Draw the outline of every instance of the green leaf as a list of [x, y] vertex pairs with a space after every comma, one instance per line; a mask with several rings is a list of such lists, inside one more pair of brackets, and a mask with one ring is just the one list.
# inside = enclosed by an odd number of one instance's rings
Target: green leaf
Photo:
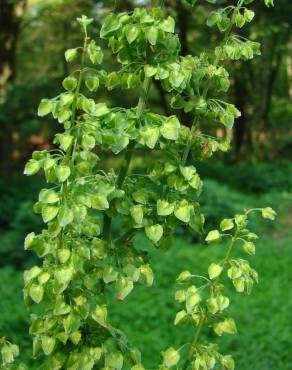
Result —
[[152, 77], [153, 76], [157, 73], [157, 68], [154, 67], [148, 64], [147, 63], [144, 67], [145, 76], [148, 78]]
[[66, 285], [71, 281], [73, 274], [73, 269], [70, 265], [69, 267], [60, 268], [59, 270], [56, 270], [54, 274], [55, 278], [58, 282], [58, 283]]
[[55, 345], [56, 341], [55, 338], [46, 336], [43, 336], [41, 339], [41, 345], [45, 355], [48, 356], [53, 352]]
[[140, 268], [141, 275], [143, 275], [145, 277], [147, 286], [152, 286], [153, 284], [154, 277], [153, 272], [150, 265], [148, 264], [144, 265], [143, 264]]
[[223, 231], [231, 230], [234, 226], [234, 223], [232, 219], [225, 219], [221, 221], [220, 225], [220, 229]]
[[97, 91], [99, 87], [99, 80], [98, 76], [87, 76], [85, 79], [85, 83], [88, 89], [93, 92]]
[[30, 176], [35, 174], [40, 170], [40, 166], [39, 162], [33, 159], [30, 159], [25, 166], [24, 170], [24, 174]]
[[266, 219], [275, 220], [275, 218], [277, 214], [271, 207], [266, 207], [261, 210], [262, 214], [262, 217]]
[[52, 106], [51, 101], [47, 99], [42, 99], [40, 105], [39, 103], [38, 112], [38, 116], [42, 117], [45, 116], [51, 112]]
[[93, 22], [93, 18], [89, 18], [85, 15], [80, 16], [82, 17], [77, 18], [78, 23], [80, 24], [83, 29], [84, 32], [87, 33], [87, 29], [88, 25], [89, 25]]
[[250, 255], [254, 255], [255, 253], [255, 247], [254, 243], [250, 242], [246, 242], [243, 244], [243, 248], [246, 253]]
[[171, 116], [163, 123], [160, 129], [160, 131], [163, 137], [170, 140], [177, 140], [179, 135], [180, 124], [179, 121], [176, 116]]
[[51, 189], [42, 189], [40, 192], [39, 197], [39, 201], [46, 204], [51, 204], [55, 203], [59, 201], [59, 196], [57, 192]]
[[163, 360], [163, 365], [167, 367], [168, 368], [170, 368], [177, 365], [180, 359], [180, 355], [179, 352], [172, 347], [163, 352], [162, 354]]
[[61, 182], [65, 182], [69, 177], [71, 173], [70, 167], [65, 165], [59, 165], [56, 169], [56, 175], [59, 181]]
[[158, 35], [158, 29], [154, 26], [150, 26], [146, 31], [146, 37], [150, 44], [154, 46], [155, 44], [156, 46]]
[[106, 305], [101, 305], [103, 306], [97, 306], [93, 314], [92, 313], [92, 318], [101, 325], [103, 326], [107, 326], [107, 309]]
[[190, 281], [190, 280], [192, 276], [192, 274], [188, 271], [183, 271], [179, 276], [176, 281], [179, 283], [184, 283]]
[[124, 277], [120, 277], [117, 281], [116, 283], [117, 299], [121, 301], [125, 299], [130, 293], [133, 289], [134, 285], [133, 286], [133, 282], [131, 279]]
[[42, 301], [44, 293], [44, 289], [42, 285], [34, 284], [30, 285], [29, 294], [31, 298], [34, 302], [38, 304], [39, 303]]
[[59, 211], [59, 207], [50, 205], [44, 205], [42, 208], [42, 217], [44, 222], [47, 223], [53, 220], [57, 215]]
[[92, 208], [100, 210], [105, 210], [109, 208], [109, 203], [106, 196], [105, 196], [101, 194], [95, 194], [97, 195], [93, 195], [91, 199]]
[[60, 208], [58, 215], [58, 220], [61, 227], [65, 227], [69, 224], [73, 222], [74, 216], [73, 212], [69, 207], [65, 206], [64, 206]]
[[220, 336], [224, 333], [232, 334], [236, 334], [237, 331], [235, 323], [233, 319], [227, 319], [223, 321], [215, 324], [214, 326], [214, 330], [217, 335]]
[[174, 204], [172, 204], [165, 200], [160, 200], [160, 198], [157, 202], [157, 214], [160, 216], [168, 216], [172, 214], [174, 210]]
[[59, 261], [64, 264], [65, 263], [69, 260], [71, 254], [70, 250], [63, 248], [59, 249], [58, 248], [57, 254]]
[[66, 50], [65, 54], [65, 58], [67, 62], [71, 62], [75, 60], [77, 56], [77, 49], [69, 49], [67, 50]]
[[123, 366], [123, 355], [119, 352], [113, 352], [106, 356], [106, 363], [107, 367], [104, 369], [110, 369], [121, 370]]
[[220, 265], [213, 263], [209, 266], [208, 271], [208, 273], [211, 280], [215, 279], [222, 273], [223, 269], [224, 268]]
[[207, 20], [207, 26], [211, 27], [215, 25], [219, 22], [220, 22], [220, 21], [222, 17], [220, 13], [215, 11], [214, 11], [210, 13]]
[[210, 231], [205, 239], [208, 243], [213, 242], [220, 240], [220, 234], [218, 230], [214, 230]]
[[69, 76], [64, 79], [62, 85], [63, 83], [63, 86], [66, 90], [71, 91], [75, 90], [75, 87], [76, 89], [78, 83], [77, 79], [73, 76]]
[[6, 369], [11, 369], [11, 367], [6, 367], [6, 365], [13, 363], [15, 359], [19, 354], [19, 348], [17, 345], [9, 343], [4, 343], [1, 349], [1, 353], [2, 359], [1, 368]]
[[135, 205], [130, 208], [130, 213], [132, 217], [136, 224], [138, 224], [138, 225], [142, 224], [143, 220], [144, 213], [143, 212], [143, 206], [141, 205]]
[[146, 235], [154, 244], [158, 243], [161, 238], [162, 238], [163, 234], [163, 228], [161, 225], [157, 224], [155, 225], [145, 227], [145, 231]]
[[193, 166], [188, 166], [186, 167], [180, 166], [180, 171], [183, 176], [184, 177], [186, 181], [190, 181], [194, 176], [196, 173], [196, 168]]
[[84, 134], [82, 138], [82, 147], [86, 150], [92, 150], [95, 146], [96, 144], [94, 136], [88, 134]]
[[111, 266], [106, 266], [103, 272], [103, 279], [106, 284], [110, 283], [111, 282], [116, 281], [116, 280], [118, 276], [118, 272]]
[[183, 201], [179, 203], [179, 205], [175, 208], [174, 213], [174, 215], [180, 220], [186, 223], [188, 223], [190, 220], [192, 207], [186, 202]]
[[113, 35], [116, 31], [120, 29], [121, 25], [116, 15], [112, 14], [108, 15], [110, 16], [107, 16], [101, 28], [100, 35], [101, 38], [107, 38]]
[[168, 18], [163, 21], [159, 24], [159, 28], [163, 31], [169, 33], [174, 33], [175, 27], [175, 22], [173, 18], [169, 16]]
[[174, 325], [177, 325], [184, 321], [184, 320], [187, 316], [187, 314], [185, 310], [180, 310], [182, 311], [177, 312], [174, 323]]
[[133, 25], [134, 26], [128, 26], [130, 27], [126, 28], [126, 37], [129, 44], [133, 43], [137, 38], [138, 37], [140, 32], [139, 33], [139, 28], [137, 26]]
[[233, 359], [230, 355], [224, 355], [226, 356], [222, 356], [221, 361], [223, 367], [227, 369], [225, 370], [234, 370], [235, 368], [235, 363]]

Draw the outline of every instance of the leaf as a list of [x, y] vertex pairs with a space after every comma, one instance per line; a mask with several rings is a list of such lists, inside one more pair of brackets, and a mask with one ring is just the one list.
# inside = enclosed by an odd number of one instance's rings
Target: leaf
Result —
[[27, 163], [24, 169], [24, 174], [30, 176], [35, 174], [40, 170], [40, 166], [39, 162], [33, 159], [30, 159]]
[[196, 173], [196, 168], [193, 166], [188, 166], [186, 167], [180, 166], [180, 171], [183, 176], [184, 177], [186, 181], [190, 181], [193, 178]]
[[92, 150], [95, 146], [96, 144], [94, 136], [88, 134], [84, 134], [82, 138], [82, 147], [86, 150]]
[[99, 80], [98, 76], [87, 76], [85, 79], [85, 83], [88, 89], [92, 92], [94, 92], [98, 90], [99, 86]]
[[159, 28], [163, 31], [169, 33], [174, 33], [175, 27], [175, 22], [173, 18], [169, 16], [168, 18], [163, 21], [159, 24]]
[[145, 231], [146, 235], [154, 244], [158, 243], [161, 238], [162, 238], [163, 234], [163, 228], [161, 225], [157, 224], [155, 225], [145, 227]]
[[58, 220], [61, 227], [65, 227], [69, 224], [73, 222], [74, 216], [73, 212], [69, 207], [65, 206], [64, 206], [60, 208], [58, 215]]
[[97, 195], [93, 195], [91, 199], [92, 208], [100, 210], [105, 210], [109, 208], [109, 203], [106, 196], [99, 194], [95, 194]]
[[75, 49], [70, 49], [66, 50], [65, 54], [65, 58], [67, 62], [71, 62], [75, 60], [77, 56], [77, 50]]
[[154, 277], [153, 272], [150, 265], [148, 264], [144, 265], [143, 264], [140, 268], [141, 275], [143, 275], [145, 277], [147, 286], [149, 287], [153, 285], [153, 283]]
[[39, 201], [43, 203], [50, 204], [51, 204], [55, 203], [59, 201], [59, 196], [57, 192], [51, 189], [42, 189], [40, 192], [39, 197]]
[[55, 279], [59, 282], [58, 283], [66, 285], [71, 281], [73, 274], [73, 269], [70, 265], [69, 267], [60, 268], [54, 272]]
[[121, 25], [116, 15], [112, 14], [108, 15], [110, 16], [107, 16], [101, 28], [100, 35], [101, 38], [107, 38], [111, 36], [119, 29], [120, 29]]
[[153, 76], [157, 73], [157, 68], [152, 66], [148, 64], [147, 63], [144, 67], [145, 76], [148, 78], [152, 77]]
[[218, 230], [213, 230], [211, 231], [210, 231], [205, 239], [206, 241], [210, 243], [210, 242], [214, 242], [219, 240], [220, 238], [220, 234]]
[[59, 261], [64, 264], [65, 263], [69, 260], [71, 253], [69, 249], [61, 248], [62, 249], [58, 249], [57, 254]]
[[154, 46], [155, 45], [156, 45], [158, 34], [158, 29], [154, 26], [149, 27], [146, 31], [146, 37], [150, 44]]
[[243, 244], [243, 248], [246, 253], [250, 255], [254, 255], [255, 253], [255, 247], [254, 243], [250, 242], [246, 242]]
[[157, 214], [160, 216], [168, 216], [172, 214], [174, 210], [174, 204], [172, 204], [165, 200], [160, 200], [160, 198], [157, 202]]
[[107, 309], [106, 305], [101, 305], [103, 306], [97, 306], [93, 314], [92, 313], [92, 318], [101, 325], [103, 326], [107, 326]]
[[51, 104], [50, 100], [46, 99], [42, 99], [40, 105], [39, 103], [38, 112], [38, 116], [42, 117], [45, 116], [50, 113], [52, 108], [52, 104]]
[[59, 181], [61, 182], [65, 182], [69, 177], [71, 173], [70, 167], [65, 165], [58, 165], [56, 169], [56, 175]]
[[221, 14], [215, 11], [214, 11], [210, 13], [207, 20], [207, 26], [211, 27], [217, 24], [221, 19]]
[[46, 336], [43, 336], [41, 339], [41, 345], [44, 352], [46, 356], [48, 356], [53, 352], [55, 345], [56, 341], [55, 338]]
[[35, 284], [32, 284], [30, 287], [29, 291], [29, 295], [34, 302], [38, 304], [39, 303], [42, 301], [44, 293], [44, 289], [43, 286]]
[[222, 273], [223, 269], [224, 268], [220, 265], [213, 263], [209, 266], [208, 271], [208, 273], [211, 280], [212, 278], [212, 280], [217, 278]]
[[184, 283], [190, 280], [192, 276], [192, 274], [188, 271], [183, 271], [179, 276], [176, 281], [179, 283]]
[[133, 282], [131, 279], [124, 277], [120, 277], [117, 281], [116, 283], [117, 299], [121, 301], [125, 299], [130, 293], [133, 289], [134, 285], [133, 286]]
[[180, 359], [180, 355], [179, 352], [172, 347], [171, 347], [162, 353], [163, 361], [163, 365], [167, 367], [168, 368], [170, 368], [174, 366], [178, 363]]
[[69, 91], [73, 91], [77, 86], [78, 82], [76, 78], [73, 76], [69, 76], [64, 79], [62, 84], [65, 89]]
[[220, 336], [224, 333], [233, 334], [235, 334], [237, 331], [236, 325], [233, 319], [227, 319], [223, 321], [215, 324], [214, 326], [214, 330], [217, 335]]
[[183, 321], [187, 316], [187, 314], [185, 310], [180, 310], [182, 311], [177, 312], [174, 323], [174, 325], [177, 325]]
[[234, 223], [232, 219], [225, 219], [221, 221], [220, 225], [220, 229], [223, 231], [231, 230], [234, 226]]
[[184, 202], [182, 202], [175, 208], [174, 213], [174, 215], [180, 220], [186, 223], [187, 223], [190, 221], [191, 213], [191, 208], [189, 204]]
[[163, 137], [170, 140], [177, 140], [179, 135], [180, 124], [176, 116], [171, 116], [163, 123], [160, 129], [160, 131]]
[[139, 28], [136, 26], [128, 26], [130, 27], [126, 28], [126, 37], [129, 44], [133, 43], [137, 38], [139, 34]]
[[266, 207], [261, 210], [262, 214], [262, 217], [266, 219], [275, 220], [275, 218], [277, 214], [271, 207]]
[[59, 211], [59, 207], [54, 206], [50, 205], [44, 205], [42, 208], [42, 217], [44, 222], [47, 223], [54, 219], [57, 215]]
[[119, 352], [113, 352], [106, 356], [106, 364], [110, 369], [121, 370], [123, 366], [123, 355]]
[[141, 205], [135, 205], [130, 208], [130, 213], [132, 217], [136, 224], [140, 225], [141, 224], [142, 224], [144, 214], [143, 213], [143, 206]]
[[186, 308], [188, 313], [191, 313], [194, 309], [200, 303], [201, 299], [200, 295], [195, 291], [191, 293], [187, 293], [186, 302]]

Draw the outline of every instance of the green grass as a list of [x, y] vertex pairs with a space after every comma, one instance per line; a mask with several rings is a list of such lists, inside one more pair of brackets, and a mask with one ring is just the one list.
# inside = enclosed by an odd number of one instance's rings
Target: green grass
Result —
[[[292, 328], [290, 324], [292, 308], [291, 279], [292, 246], [292, 235], [288, 233], [286, 226], [285, 233], [280, 235], [275, 232], [266, 234], [263, 239], [259, 241], [256, 256], [249, 259], [260, 275], [260, 282], [250, 296], [244, 296], [236, 293], [229, 284], [228, 293], [231, 299], [231, 311], [236, 320], [238, 327], [239, 335], [217, 338], [206, 332], [210, 340], [219, 343], [223, 352], [233, 354], [239, 370], [287, 370], [292, 369]], [[155, 282], [153, 288], [138, 286], [125, 302], [120, 303], [113, 301], [110, 305], [110, 318], [113, 324], [121, 328], [128, 336], [133, 344], [142, 350], [145, 365], [147, 369], [153, 369], [159, 361], [159, 353], [164, 349], [172, 345], [179, 347], [182, 343], [189, 342], [193, 335], [192, 329], [185, 327], [174, 327], [173, 321], [177, 306], [174, 302], [175, 280], [180, 271], [188, 269], [195, 273], [205, 272], [210, 261], [219, 259], [223, 252], [223, 246], [192, 245], [179, 238], [171, 250], [165, 252], [153, 249], [150, 250], [155, 277]], [[22, 282], [21, 273], [5, 268], [0, 271], [1, 284], [0, 289], [1, 300], [0, 305], [0, 322], [1, 334], [5, 334], [20, 345], [23, 355], [23, 361], [27, 362], [30, 354], [29, 347], [29, 339], [27, 334], [28, 322], [28, 316], [23, 305], [21, 294]], [[145, 242], [144, 238], [138, 238], [136, 242], [142, 247]], [[29, 369], [36, 367], [29, 363]], [[240, 249], [235, 253], [241, 253]]]

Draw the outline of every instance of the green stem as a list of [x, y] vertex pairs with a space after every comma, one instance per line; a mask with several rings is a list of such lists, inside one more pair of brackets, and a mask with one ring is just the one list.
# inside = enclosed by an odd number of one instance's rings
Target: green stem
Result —
[[[187, 144], [184, 151], [181, 162], [183, 166], [185, 166], [191, 149], [191, 146], [193, 135], [196, 129], [199, 122], [199, 119], [196, 117], [192, 125]], [[240, 0], [237, 5], [234, 11], [232, 18], [230, 27], [226, 30], [222, 44], [223, 45], [225, 44], [232, 30], [233, 25], [236, 12], [243, 4], [244, 0]], [[206, 98], [209, 90], [209, 86], [207, 85], [204, 90], [202, 96], [205, 100]], [[215, 67], [219, 62], [220, 58], [219, 54], [215, 59], [214, 63]]]
[[[191, 344], [187, 358], [183, 367], [182, 370], [187, 370], [187, 369], [192, 358], [192, 352], [196, 345], [198, 341], [205, 319], [206, 318], [202, 315], [200, 319], [200, 321], [196, 331], [194, 339]], [[228, 261], [233, 248], [234, 244], [237, 239], [238, 232], [237, 234], [237, 231], [230, 241], [228, 245], [227, 251], [223, 261], [223, 265], [226, 265]], [[220, 278], [220, 276], [219, 276], [213, 281], [212, 285], [213, 285], [217, 284]]]
[[[116, 184], [118, 188], [122, 187], [128, 172], [133, 155], [135, 144], [134, 139], [129, 145], [123, 162], [118, 176]], [[137, 118], [139, 125], [147, 103], [149, 90], [150, 88], [151, 79], [146, 77], [143, 84], [140, 98], [137, 107]], [[104, 216], [104, 225], [103, 234], [104, 238], [108, 241], [110, 240], [110, 234], [112, 218], [105, 213]]]
[[204, 320], [204, 318], [205, 317], [201, 316], [199, 324], [197, 328], [196, 333], [194, 339], [191, 344], [187, 358], [182, 369], [185, 370], [187, 369], [191, 360], [193, 348], [195, 348], [196, 345], [198, 341], [202, 328]]

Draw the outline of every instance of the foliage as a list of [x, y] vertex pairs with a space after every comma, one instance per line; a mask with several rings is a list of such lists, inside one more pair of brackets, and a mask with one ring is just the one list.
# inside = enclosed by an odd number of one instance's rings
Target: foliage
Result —
[[[131, 366], [132, 370], [143, 369], [140, 352], [131, 346], [123, 333], [111, 325], [108, 319], [107, 291], [114, 285], [116, 300], [123, 301], [131, 293], [136, 283], [153, 284], [153, 273], [148, 256], [133, 243], [133, 237], [142, 230], [151, 243], [158, 248], [168, 247], [176, 228], [181, 225], [188, 225], [199, 233], [204, 233], [204, 216], [197, 201], [202, 187], [202, 182], [196, 169], [189, 161], [189, 152], [201, 159], [209, 158], [214, 152], [228, 149], [228, 142], [204, 136], [199, 125], [207, 119], [230, 129], [240, 113], [235, 106], [222, 100], [222, 95], [230, 87], [229, 74], [222, 64], [226, 60], [250, 59], [259, 54], [259, 44], [253, 41], [244, 40], [232, 32], [234, 27], [242, 27], [253, 20], [254, 13], [245, 7], [250, 1], [239, 0], [236, 6], [230, 6], [210, 13], [207, 22], [209, 27], [215, 26], [224, 34], [223, 41], [214, 51], [213, 55], [180, 56], [180, 41], [175, 32], [175, 23], [172, 17], [165, 17], [162, 8], [137, 8], [131, 13], [109, 14], [103, 24], [99, 35], [106, 40], [121, 66], [120, 70], [108, 73], [95, 67], [103, 61], [102, 49], [88, 35], [87, 30], [92, 21], [83, 15], [78, 21], [85, 34], [83, 46], [65, 51], [65, 60], [71, 64], [81, 54], [81, 67], [63, 80], [64, 92], [52, 99], [43, 99], [38, 110], [40, 117], [51, 113], [64, 127], [64, 132], [56, 134], [54, 142], [59, 148], [34, 152], [24, 171], [26, 175], [34, 175], [43, 169], [47, 182], [54, 186], [41, 190], [33, 210], [41, 215], [48, 227], [39, 234], [29, 233], [25, 241], [25, 249], [34, 251], [43, 261], [42, 265], [33, 267], [24, 273], [25, 286], [24, 291], [25, 302], [33, 313], [30, 332], [33, 337], [33, 356], [43, 354], [47, 357], [43, 369], [91, 369], [102, 366], [106, 369], [119, 369]], [[209, 231], [205, 238], [208, 244], [228, 239], [225, 256], [221, 261], [209, 265], [208, 276], [195, 275], [188, 271], [182, 272], [176, 282], [182, 286], [174, 296], [183, 306], [176, 316], [175, 325], [187, 323], [198, 328], [191, 344], [186, 343], [179, 349], [170, 347], [162, 352], [159, 370], [177, 367], [184, 369], [235, 368], [232, 356], [220, 354], [218, 346], [201, 340], [200, 333], [206, 327], [211, 327], [218, 336], [236, 333], [236, 323], [227, 310], [230, 301], [225, 292], [221, 278], [225, 272], [237, 291], [250, 293], [259, 276], [245, 259], [231, 257], [235, 245], [242, 244], [244, 253], [254, 255], [257, 235], [247, 228], [251, 209], [222, 220], [218, 229]], [[152, 80], [157, 80], [168, 94], [172, 108], [192, 112], [195, 117], [191, 128], [183, 126], [176, 115], [166, 116], [150, 111], [146, 103]], [[96, 92], [101, 84], [110, 90], [140, 88], [141, 93], [137, 108], [110, 107], [82, 94], [83, 86], [92, 93]], [[136, 149], [156, 152], [159, 159], [143, 174], [128, 175], [131, 159]], [[99, 158], [95, 152], [97, 146], [101, 149], [116, 155], [124, 151], [125, 155], [118, 174], [112, 169], [107, 173], [97, 166]], [[257, 209], [264, 218], [274, 220], [276, 212], [269, 207]], [[112, 235], [111, 225], [119, 219], [124, 229], [124, 234]], [[183, 357], [180, 352], [185, 345], [189, 347], [187, 355]]]

